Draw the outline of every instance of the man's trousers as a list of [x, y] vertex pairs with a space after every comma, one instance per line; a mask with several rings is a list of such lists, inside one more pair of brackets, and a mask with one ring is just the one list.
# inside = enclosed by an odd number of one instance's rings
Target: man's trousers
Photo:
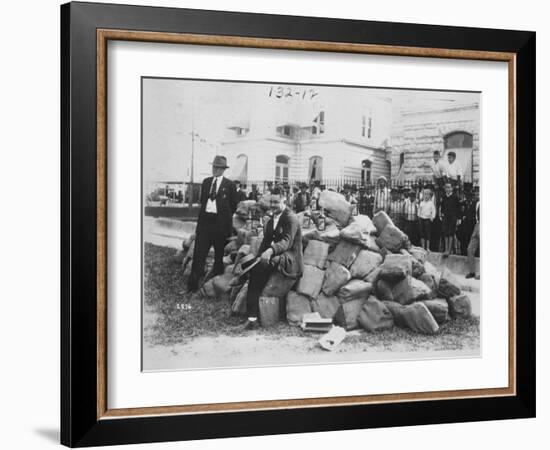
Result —
[[224, 250], [228, 236], [220, 231], [216, 215], [207, 213], [201, 219], [197, 227], [197, 234], [195, 244], [191, 274], [188, 281], [188, 288], [195, 291], [198, 287], [199, 280], [203, 277], [206, 258], [211, 247], [214, 246], [215, 256], [215, 260], [213, 270], [214, 275], [223, 274], [224, 270], [223, 262]]

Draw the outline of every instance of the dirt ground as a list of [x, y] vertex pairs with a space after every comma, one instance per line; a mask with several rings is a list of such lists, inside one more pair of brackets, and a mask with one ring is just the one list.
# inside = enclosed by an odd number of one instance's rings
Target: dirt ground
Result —
[[[348, 332], [344, 341], [331, 353], [323, 349], [318, 345], [319, 333], [304, 333], [298, 328], [282, 323], [272, 328], [246, 332], [241, 329], [243, 319], [231, 316], [229, 312], [229, 304], [223, 301], [203, 299], [198, 294], [190, 295], [183, 294], [186, 281], [182, 274], [180, 265], [172, 261], [176, 250], [147, 243], [144, 252], [144, 256], [143, 363], [144, 370], [163, 370], [305, 364], [324, 364], [334, 362], [346, 362], [461, 357], [475, 357], [480, 355], [480, 344], [479, 319], [457, 320], [444, 324], [436, 335], [429, 336], [398, 328], [378, 333], [369, 333], [359, 330]], [[479, 308], [479, 293], [468, 292], [473, 297]]]

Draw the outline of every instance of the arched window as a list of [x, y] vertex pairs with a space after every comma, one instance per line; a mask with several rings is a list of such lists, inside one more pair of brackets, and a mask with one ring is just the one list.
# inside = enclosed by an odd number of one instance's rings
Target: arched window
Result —
[[289, 171], [289, 157], [282, 155], [277, 155], [276, 158], [275, 177], [276, 181], [288, 181]]
[[473, 148], [473, 135], [469, 133], [465, 132], [458, 131], [447, 134], [444, 138], [444, 149], [469, 148]]
[[322, 172], [323, 158], [319, 156], [314, 156], [309, 159], [309, 166], [308, 177], [310, 181], [317, 180], [322, 180]]

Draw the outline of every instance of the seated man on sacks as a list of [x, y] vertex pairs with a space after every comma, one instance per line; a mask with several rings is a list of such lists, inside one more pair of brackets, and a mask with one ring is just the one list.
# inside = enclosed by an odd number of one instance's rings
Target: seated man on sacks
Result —
[[262, 292], [272, 274], [277, 270], [286, 277], [297, 279], [303, 275], [303, 258], [301, 228], [298, 217], [286, 206], [286, 198], [279, 189], [275, 187], [269, 195], [269, 206], [272, 216], [265, 225], [263, 240], [257, 254], [261, 261], [251, 269], [247, 297], [247, 309], [248, 319], [244, 327], [245, 330], [257, 329], [259, 325], [259, 300]]

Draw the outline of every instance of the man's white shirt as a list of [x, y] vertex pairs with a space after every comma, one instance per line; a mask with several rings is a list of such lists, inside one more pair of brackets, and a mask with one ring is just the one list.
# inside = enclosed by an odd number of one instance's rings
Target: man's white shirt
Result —
[[463, 171], [462, 167], [456, 159], [452, 164], [448, 164], [447, 167], [447, 177], [453, 180], [457, 180], [457, 179], [459, 175], [462, 179], [463, 177]]
[[212, 213], [217, 214], [217, 210], [216, 201], [210, 199], [211, 190], [214, 183], [215, 181], [216, 183], [216, 195], [218, 192], [223, 179], [223, 175], [218, 177], [213, 177], [212, 183], [210, 187], [210, 189], [208, 193], [209, 198], [207, 199], [206, 208], [206, 212], [208, 213]]
[[440, 159], [436, 162], [432, 159], [430, 163], [431, 168], [434, 176], [436, 178], [441, 178], [446, 175], [446, 166], [445, 162], [441, 159]]

